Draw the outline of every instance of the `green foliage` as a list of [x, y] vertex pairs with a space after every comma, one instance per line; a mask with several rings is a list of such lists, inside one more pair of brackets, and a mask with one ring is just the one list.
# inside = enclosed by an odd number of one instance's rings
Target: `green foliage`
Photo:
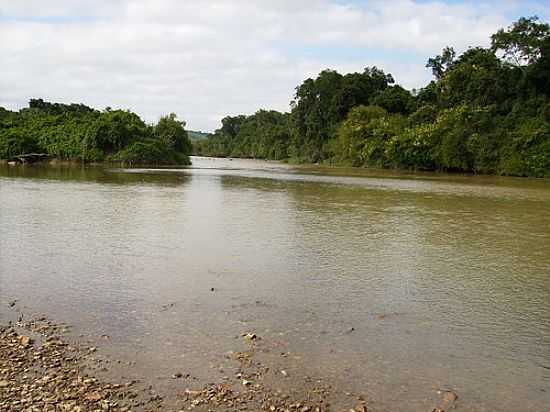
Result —
[[432, 123], [426, 123], [411, 127], [405, 128], [402, 132], [392, 137], [385, 145], [385, 155], [388, 160], [388, 164], [392, 167], [398, 168], [424, 170], [435, 170], [435, 163], [432, 156], [433, 140], [435, 125]]
[[191, 151], [191, 145], [184, 127], [185, 123], [177, 120], [174, 114], [161, 118], [156, 126], [148, 126], [134, 113], [128, 111], [108, 109], [101, 112], [79, 104], [69, 105], [45, 102], [41, 99], [32, 99], [28, 107], [16, 113], [0, 109], [0, 158], [6, 159], [18, 155], [33, 152], [44, 152], [55, 158], [80, 160], [85, 162], [111, 160], [148, 163], [188, 163], [188, 155]]
[[18, 154], [25, 153], [35, 152], [37, 148], [36, 142], [30, 137], [26, 130], [22, 129], [10, 128], [8, 129], [0, 130], [1, 135], [0, 142], [0, 159], [7, 159]]
[[502, 156], [499, 171], [504, 174], [523, 176], [550, 177], [550, 122], [546, 119], [538, 117], [536, 118], [525, 119], [523, 123], [519, 124], [510, 134], [511, 139], [506, 147], [504, 147], [504, 156]]
[[188, 130], [187, 132], [189, 137], [191, 141], [198, 140], [203, 140], [208, 138], [212, 134], [205, 132]]
[[113, 111], [109, 110], [101, 114], [91, 126], [85, 142], [90, 147], [96, 147], [108, 154], [121, 150], [129, 145], [132, 141], [142, 139], [146, 137], [148, 132], [145, 123], [135, 114], [128, 111], [118, 110]]
[[387, 111], [380, 107], [374, 106], [357, 106], [351, 110], [347, 118], [342, 124], [338, 132], [336, 142], [333, 146], [333, 154], [335, 158], [341, 161], [348, 162], [355, 166], [363, 165], [367, 162], [366, 155], [370, 160], [374, 158], [373, 154], [380, 146], [380, 137], [375, 131], [379, 125], [379, 119], [385, 119], [388, 115]]
[[190, 164], [189, 158], [185, 153], [176, 151], [171, 148], [160, 139], [153, 138], [149, 138], [141, 141], [136, 141], [132, 143], [127, 147], [120, 151], [108, 157], [109, 161], [126, 163], [131, 165], [134, 164], [146, 164], [163, 165], [161, 164], [183, 165]]
[[489, 50], [481, 48], [472, 48], [463, 53], [446, 72], [439, 82], [440, 92], [440, 104], [447, 107], [465, 104], [478, 105], [487, 105], [503, 103], [508, 99], [513, 97], [513, 93], [518, 79], [514, 77], [514, 72], [507, 67]]
[[[471, 47], [459, 56], [452, 47], [445, 48], [441, 54], [428, 60], [427, 65], [436, 79], [417, 92], [410, 92], [394, 83], [393, 77], [376, 68], [368, 68], [362, 73], [341, 74], [332, 70], [325, 70], [314, 79], [307, 79], [297, 87], [290, 114], [272, 114], [266, 121], [257, 122], [259, 115], [229, 117], [222, 120], [222, 128], [195, 149], [211, 155], [255, 157], [280, 159], [286, 157], [299, 161], [316, 162], [329, 159], [350, 165], [482, 173], [495, 173], [525, 176], [550, 176], [550, 27], [536, 18], [521, 18], [509, 28], [492, 35], [492, 48]], [[286, 119], [278, 123], [277, 118]]]
[[545, 23], [540, 23], [537, 16], [527, 18], [522, 17], [506, 30], [501, 29], [491, 37], [492, 48], [493, 52], [502, 51], [505, 57], [517, 65], [533, 64], [542, 56], [542, 50], [550, 35], [550, 26]]
[[291, 145], [288, 153], [293, 157], [306, 159], [313, 162], [321, 161], [329, 155], [327, 142], [334, 137], [340, 124], [346, 117], [351, 108], [360, 105], [368, 105], [374, 97], [394, 82], [392, 76], [375, 67], [365, 69], [363, 73], [353, 73], [343, 76], [335, 71], [329, 70], [322, 71], [316, 79], [308, 79], [297, 87], [294, 100], [291, 104]]
[[163, 143], [166, 148], [172, 151], [182, 153], [191, 153], [192, 147], [187, 132], [185, 129], [185, 122], [177, 120], [176, 114], [172, 113], [170, 115], [162, 117], [154, 127], [153, 133], [156, 138]]
[[433, 74], [436, 79], [440, 80], [444, 75], [447, 70], [452, 67], [456, 54], [455, 50], [451, 47], [447, 47], [443, 49], [442, 54], [428, 60], [426, 67], [431, 69]]
[[227, 117], [222, 120], [222, 127], [215, 132], [208, 140], [197, 142], [194, 148], [195, 154], [204, 154], [225, 157], [229, 156], [238, 157], [281, 160], [288, 157], [288, 150], [290, 138], [289, 127], [289, 115], [273, 111], [260, 110], [252, 116], [245, 116]]
[[437, 107], [431, 104], [427, 104], [422, 106], [421, 106], [414, 112], [408, 117], [409, 123], [412, 125], [416, 125], [424, 123], [434, 122], [437, 117], [438, 111]]
[[426, 62], [435, 79], [418, 91], [411, 92], [396, 84], [392, 76], [375, 67], [343, 75], [333, 70], [324, 70], [315, 78], [307, 79], [296, 88], [290, 113], [261, 110], [252, 115], [227, 116], [222, 120], [220, 128], [207, 138], [190, 142], [185, 126], [174, 114], [161, 118], [155, 126], [147, 125], [136, 115], [128, 111], [106, 109], [101, 112], [83, 105], [50, 103], [39, 99], [32, 99], [28, 108], [13, 112], [0, 108], [0, 158], [8, 158], [18, 154], [39, 151], [61, 158], [91, 161], [113, 160], [134, 163], [186, 163], [191, 150], [196, 154], [316, 162], [331, 160], [351, 165], [481, 173], [495, 173], [526, 176], [550, 176], [550, 26], [533, 17], [523, 18], [493, 35], [491, 48], [473, 47], [458, 55], [451, 46]]
[[435, 107], [439, 105], [441, 91], [440, 88], [440, 84], [434, 81], [433, 81], [419, 91], [416, 96], [416, 106], [431, 105]]
[[440, 113], [433, 125], [432, 133], [429, 139], [432, 145], [432, 154], [436, 167], [441, 170], [462, 171], [476, 171], [476, 154], [473, 150], [475, 146], [475, 139], [490, 129], [490, 114], [487, 109], [463, 105], [451, 108]]
[[371, 100], [371, 104], [382, 107], [390, 113], [407, 115], [416, 110], [416, 101], [412, 94], [399, 85], [394, 85], [387, 88], [379, 93]]

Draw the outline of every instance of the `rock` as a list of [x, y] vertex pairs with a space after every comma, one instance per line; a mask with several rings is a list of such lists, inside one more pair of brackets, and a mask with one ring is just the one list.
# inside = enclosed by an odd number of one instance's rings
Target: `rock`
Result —
[[166, 311], [171, 308], [175, 307], [176, 303], [168, 303], [170, 304], [165, 304], [161, 306], [161, 312], [164, 311]]
[[178, 372], [172, 375], [173, 380], [174, 379], [178, 379], [183, 377], [183, 374], [179, 372]]
[[188, 396], [194, 397], [194, 398], [199, 396], [202, 395], [203, 392], [202, 391], [192, 390], [186, 389], [185, 392]]
[[354, 408], [355, 412], [368, 412], [365, 402], [361, 402]]
[[27, 347], [34, 342], [32, 340], [30, 337], [22, 335], [22, 336], [19, 337], [19, 341], [20, 345], [24, 347]]
[[88, 393], [85, 397], [86, 400], [92, 402], [97, 402], [101, 400], [102, 399], [102, 395], [99, 392], [95, 391], [94, 392]]
[[242, 335], [245, 339], [251, 340], [255, 340], [257, 339], [257, 335], [254, 333], [246, 333]]
[[110, 360], [94, 359], [88, 347], [83, 344], [68, 345], [59, 334], [64, 325], [54, 324], [42, 316], [26, 321], [21, 320], [16, 326], [42, 336], [35, 344], [30, 337], [18, 334], [10, 325], [0, 325], [0, 411], [16, 410], [52, 412], [56, 410], [68, 412], [105, 411], [116, 411], [127, 412], [143, 406], [145, 410], [162, 410], [162, 399], [157, 397], [153, 403], [143, 394], [120, 383], [108, 383], [82, 372], [86, 366], [90, 370], [100, 370], [101, 364]]
[[458, 399], [458, 395], [455, 392], [451, 391], [446, 391], [443, 395], [443, 401], [447, 403], [451, 403], [456, 401]]
[[446, 390], [444, 391], [440, 391], [437, 393], [441, 394], [441, 399], [437, 407], [432, 410], [432, 412], [444, 412], [450, 409], [455, 407], [455, 404], [458, 398], [458, 396], [454, 391], [450, 390]]

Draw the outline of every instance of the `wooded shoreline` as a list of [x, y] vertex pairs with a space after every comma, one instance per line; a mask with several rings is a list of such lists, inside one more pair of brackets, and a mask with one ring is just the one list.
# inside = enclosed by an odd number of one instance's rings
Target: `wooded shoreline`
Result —
[[194, 153], [204, 155], [283, 160], [310, 163], [333, 163], [357, 166], [406, 170], [421, 170], [499, 175], [550, 177], [550, 26], [535, 17], [522, 18], [491, 36], [491, 47], [470, 47], [460, 55], [451, 47], [447, 47], [438, 55], [429, 59], [426, 65], [435, 79], [419, 90], [406, 90], [392, 75], [377, 67], [368, 67], [362, 72], [341, 74], [333, 70], [324, 70], [315, 78], [307, 79], [297, 87], [288, 114], [270, 110], [260, 110], [251, 115], [227, 116], [222, 121], [222, 126], [208, 139], [195, 142]]
[[516, 176], [550, 177], [550, 25], [534, 17], [522, 18], [491, 36], [491, 47], [471, 47], [459, 55], [452, 47], [446, 47], [441, 54], [429, 59], [427, 65], [435, 79], [419, 90], [408, 90], [399, 85], [392, 75], [377, 67], [366, 67], [363, 72], [341, 74], [333, 70], [323, 70], [315, 79], [309, 78], [297, 87], [288, 113], [262, 109], [251, 115], [227, 116], [221, 120], [221, 127], [205, 139], [191, 140], [185, 126], [173, 113], [163, 117], [155, 124], [147, 124], [136, 114], [128, 110], [96, 109], [80, 104], [49, 103], [41, 99], [31, 99], [28, 107], [15, 112], [0, 107], [0, 159], [9, 159], [31, 153], [43, 153], [53, 158], [94, 162], [121, 162], [129, 164], [188, 165], [190, 154], [218, 157], [235, 157], [280, 160], [302, 163], [326, 163], [403, 170], [418, 170]]

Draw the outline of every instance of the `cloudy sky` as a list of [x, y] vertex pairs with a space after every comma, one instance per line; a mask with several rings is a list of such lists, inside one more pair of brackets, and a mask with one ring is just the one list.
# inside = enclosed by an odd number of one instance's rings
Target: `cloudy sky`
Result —
[[84, 103], [97, 108], [113, 107], [133, 110], [149, 121], [155, 121], [160, 115], [173, 112], [186, 121], [191, 129], [210, 131], [218, 127], [219, 119], [228, 114], [251, 113], [262, 107], [286, 111], [296, 85], [325, 68], [333, 68], [342, 72], [361, 71], [364, 67], [376, 65], [393, 74], [397, 82], [409, 88], [420, 87], [430, 80], [430, 72], [424, 66], [426, 60], [449, 44], [461, 51], [470, 45], [487, 45], [490, 34], [521, 16], [538, 15], [548, 22], [550, 16], [550, 0], [515, 1], [499, 0], [474, 1], [440, 0], [126, 0], [0, 0], [0, 105], [14, 110], [25, 106], [31, 97], [41, 97], [51, 101]]

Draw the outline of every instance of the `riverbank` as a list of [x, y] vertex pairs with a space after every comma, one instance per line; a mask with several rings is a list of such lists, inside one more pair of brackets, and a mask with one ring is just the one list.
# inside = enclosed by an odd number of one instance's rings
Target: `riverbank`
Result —
[[[21, 313], [18, 321], [0, 325], [0, 410], [13, 411], [67, 411], [74, 412], [97, 411], [166, 411], [171, 412], [188, 410], [203, 411], [228, 411], [241, 410], [279, 412], [326, 412], [333, 411], [366, 412], [380, 409], [372, 409], [366, 397], [345, 392], [320, 379], [291, 375], [279, 366], [269, 365], [260, 360], [262, 352], [267, 354], [269, 345], [253, 332], [241, 334], [239, 338], [245, 344], [246, 349], [225, 354], [238, 366], [232, 376], [225, 376], [218, 382], [210, 383], [190, 382], [190, 374], [176, 373], [170, 378], [179, 383], [179, 390], [168, 393], [164, 393], [144, 379], [130, 379], [121, 374], [120, 362], [101, 355], [101, 349], [71, 335], [71, 326], [55, 323], [44, 316], [36, 316], [26, 321]], [[451, 391], [443, 391], [433, 411], [442, 412], [454, 405], [458, 397]], [[8, 306], [16, 308], [17, 302], [12, 301]], [[283, 362], [288, 354], [280, 353]], [[105, 346], [109, 337], [104, 336]]]
[[48, 158], [37, 161], [23, 163], [19, 161], [0, 159], [0, 166], [31, 166], [62, 166], [69, 167], [82, 166], [99, 167], [103, 166], [108, 167], [163, 167], [170, 167], [178, 168], [192, 165], [189, 159], [180, 163], [147, 163], [123, 161], [108, 161], [108, 160], [100, 162], [88, 162], [77, 159]]
[[[96, 354], [99, 348], [72, 341], [65, 337], [66, 326], [54, 324], [43, 316], [29, 321], [21, 321], [13, 325], [0, 326], [0, 410], [81, 411], [95, 410], [110, 411], [164, 411], [187, 410], [264, 410], [275, 411], [298, 410], [303, 412], [328, 410], [328, 405], [323, 404], [328, 390], [319, 387], [308, 394], [308, 399], [301, 401], [293, 401], [291, 395], [272, 391], [261, 382], [269, 370], [253, 362], [255, 335], [248, 335], [243, 338], [250, 340], [250, 350], [235, 354], [235, 360], [242, 365], [242, 371], [218, 384], [210, 384], [200, 387], [188, 387], [182, 383], [180, 392], [167, 398], [161, 395], [151, 386], [146, 386], [138, 380], [111, 382], [103, 380], [101, 371], [114, 367]], [[182, 374], [175, 374], [172, 378], [184, 382], [186, 377]]]
[[91, 410], [128, 411], [138, 408], [145, 410], [154, 410], [161, 405], [161, 399], [154, 393], [142, 387], [134, 380], [116, 383], [105, 382], [93, 375], [92, 370], [102, 368], [102, 361], [95, 356], [97, 348], [74, 342], [69, 343], [65, 336], [68, 330], [67, 326], [54, 324], [45, 317], [39, 317], [26, 321], [21, 320], [14, 324], [0, 325], [0, 410], [7, 411], [31, 410], [44, 411], [66, 411], [79, 412]]
[[224, 160], [235, 160], [254, 161], [277, 162], [298, 169], [308, 170], [317, 169], [322, 169], [328, 174], [336, 174], [340, 171], [344, 175], [359, 175], [373, 172], [385, 174], [390, 174], [406, 176], [454, 176], [498, 178], [502, 177], [523, 179], [528, 178], [540, 180], [550, 180], [550, 174], [538, 174], [534, 175], [517, 173], [497, 173], [467, 171], [458, 169], [403, 168], [395, 167], [378, 167], [365, 165], [355, 166], [349, 161], [337, 161], [333, 159], [326, 159], [319, 162], [312, 162], [306, 159], [293, 157], [278, 159], [265, 159], [250, 157], [217, 156], [205, 154], [199, 154], [195, 153], [190, 157], [208, 158]]
[[[212, 411], [248, 410], [318, 412], [333, 410], [329, 400], [333, 388], [319, 380], [293, 380], [285, 370], [273, 370], [258, 360], [255, 355], [265, 350], [261, 338], [254, 333], [243, 333], [240, 337], [246, 349], [225, 354], [237, 365], [233, 376], [224, 376], [219, 382], [209, 383], [196, 382], [189, 374], [176, 373], [170, 378], [179, 383], [177, 392], [163, 393], [144, 379], [128, 379], [122, 373], [121, 362], [101, 355], [102, 347], [90, 345], [81, 338], [72, 335], [70, 326], [55, 323], [44, 316], [35, 316], [28, 320], [19, 312], [18, 321], [0, 325], [0, 410], [13, 411], [25, 410], [82, 412], [87, 411], [181, 411], [185, 410]], [[359, 395], [354, 409], [343, 409], [367, 412], [367, 401]], [[17, 312], [17, 302], [13, 301], [8, 304]], [[109, 336], [103, 336], [104, 346], [108, 345]]]

